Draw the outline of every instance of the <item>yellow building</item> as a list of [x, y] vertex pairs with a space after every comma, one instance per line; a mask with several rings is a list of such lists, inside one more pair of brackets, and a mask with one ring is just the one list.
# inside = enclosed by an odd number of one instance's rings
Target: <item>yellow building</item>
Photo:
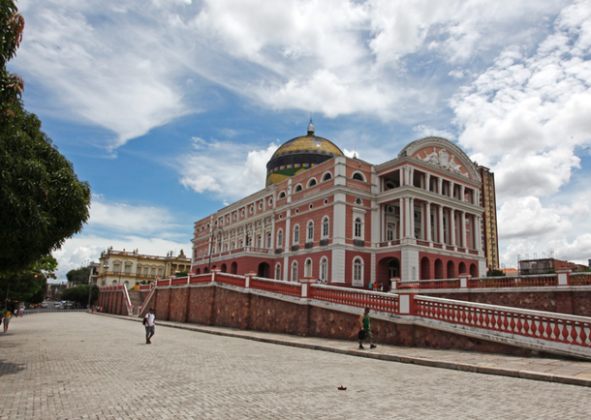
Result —
[[154, 281], [158, 278], [163, 278], [180, 271], [190, 271], [191, 260], [181, 251], [178, 256], [174, 256], [172, 251], [165, 256], [160, 256], [140, 254], [137, 249], [130, 252], [113, 250], [111, 246], [109, 249], [101, 253], [98, 280], [98, 284], [101, 286], [116, 284], [123, 284], [130, 288], [137, 284]]
[[483, 226], [482, 232], [483, 236], [482, 242], [484, 245], [484, 250], [488, 269], [499, 269], [499, 259], [498, 238], [497, 225], [496, 202], [495, 184], [494, 175], [489, 168], [482, 166], [478, 167], [482, 180], [481, 199], [481, 205], [484, 209], [484, 216], [482, 220]]

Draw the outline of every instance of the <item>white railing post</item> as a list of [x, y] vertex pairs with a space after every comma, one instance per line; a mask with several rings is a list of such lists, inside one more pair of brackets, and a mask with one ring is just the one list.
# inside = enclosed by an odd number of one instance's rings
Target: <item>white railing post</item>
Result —
[[468, 286], [468, 281], [471, 277], [471, 275], [469, 274], [464, 273], [459, 275], [460, 283], [460, 288], [467, 288]]
[[308, 298], [309, 293], [307, 291], [311, 288], [308, 286], [316, 281], [313, 277], [309, 276], [308, 277], [304, 277], [300, 279], [301, 287], [301, 298]]
[[558, 286], [566, 286], [570, 285], [570, 273], [573, 271], [569, 269], [559, 269], [557, 270], [556, 270], [558, 278]]
[[399, 278], [401, 277], [393, 277], [390, 279], [391, 283], [391, 287], [390, 291], [394, 291], [397, 289], [401, 279]]
[[256, 276], [257, 273], [253, 272], [250, 272], [245, 274], [245, 288], [250, 288], [250, 283], [252, 278]]
[[221, 272], [221, 269], [218, 269], [216, 268], [211, 270], [212, 276], [212, 282], [215, 282], [215, 278], [217, 273]]

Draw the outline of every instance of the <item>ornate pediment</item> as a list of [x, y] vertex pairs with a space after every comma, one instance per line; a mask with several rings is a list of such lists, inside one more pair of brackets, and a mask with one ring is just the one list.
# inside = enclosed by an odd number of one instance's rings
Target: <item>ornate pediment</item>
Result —
[[414, 153], [413, 157], [414, 157], [427, 163], [441, 168], [470, 178], [469, 173], [461, 162], [456, 161], [456, 157], [445, 149], [431, 146], [422, 149]]

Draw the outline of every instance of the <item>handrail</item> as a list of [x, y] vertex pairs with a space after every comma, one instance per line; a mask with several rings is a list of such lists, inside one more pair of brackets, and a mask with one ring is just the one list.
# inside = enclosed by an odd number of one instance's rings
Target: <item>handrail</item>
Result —
[[126, 287], [123, 287], [123, 290], [124, 298], [128, 312], [129, 316], [133, 314], [133, 306], [131, 303], [130, 297], [128, 291]]
[[368, 307], [376, 311], [392, 313], [396, 314], [399, 313], [398, 298], [397, 294], [375, 292], [316, 284], [311, 284], [310, 298], [323, 301], [358, 307]]
[[475, 328], [486, 329], [536, 339], [586, 347], [591, 347], [591, 318], [557, 313], [523, 309], [461, 301], [417, 295], [414, 299], [416, 306], [416, 315], [449, 323], [465, 325]]

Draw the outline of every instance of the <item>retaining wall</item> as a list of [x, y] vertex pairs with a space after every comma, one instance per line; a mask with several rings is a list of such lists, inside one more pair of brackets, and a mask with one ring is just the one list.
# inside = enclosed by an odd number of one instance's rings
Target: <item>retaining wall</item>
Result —
[[[309, 336], [356, 341], [359, 328], [359, 316], [362, 312], [361, 307], [357, 313], [344, 312], [334, 308], [323, 307], [307, 300], [291, 301], [253, 293], [249, 290], [242, 291], [213, 284], [194, 286], [180, 286], [168, 288], [157, 288], [152, 305], [155, 309], [156, 319], [261, 331], [303, 336]], [[505, 345], [414, 325], [373, 318], [371, 324], [376, 343], [434, 348], [466, 350], [527, 356], [532, 354], [531, 350]]]

